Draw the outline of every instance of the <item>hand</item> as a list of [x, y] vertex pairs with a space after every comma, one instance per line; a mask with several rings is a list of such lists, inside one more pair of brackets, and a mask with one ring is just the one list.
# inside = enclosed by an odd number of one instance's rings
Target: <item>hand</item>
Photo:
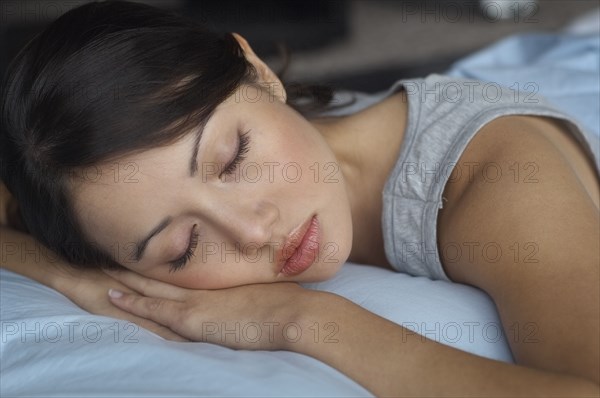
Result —
[[226, 346], [235, 349], [276, 350], [284, 348], [282, 329], [286, 324], [296, 320], [303, 313], [300, 309], [304, 298], [317, 293], [303, 288], [296, 283], [284, 282], [246, 285], [232, 288], [215, 290], [195, 290], [182, 288], [144, 277], [131, 271], [105, 271], [115, 279], [143, 295], [132, 293], [111, 291], [110, 296], [113, 303], [121, 309], [143, 318], [152, 320], [173, 330], [176, 334], [194, 341], [202, 341]]
[[168, 340], [181, 341], [189, 341], [189, 340], [175, 333], [171, 330], [151, 320], [131, 314], [132, 313], [121, 310], [113, 305], [109, 300], [106, 293], [110, 289], [117, 289], [134, 294], [134, 291], [98, 269], [79, 269], [72, 266], [63, 266], [54, 280], [53, 287], [83, 309], [94, 314], [116, 318], [129, 321], [158, 335]]

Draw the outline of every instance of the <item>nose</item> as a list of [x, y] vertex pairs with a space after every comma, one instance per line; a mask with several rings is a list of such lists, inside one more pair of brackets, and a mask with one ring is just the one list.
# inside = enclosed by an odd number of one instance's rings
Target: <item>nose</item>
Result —
[[244, 247], [251, 247], [260, 248], [270, 243], [273, 237], [273, 229], [280, 216], [279, 208], [273, 203], [267, 200], [253, 201], [252, 200], [246, 201], [240, 200], [220, 204], [218, 212], [219, 216], [217, 222], [225, 233], [232, 239]]

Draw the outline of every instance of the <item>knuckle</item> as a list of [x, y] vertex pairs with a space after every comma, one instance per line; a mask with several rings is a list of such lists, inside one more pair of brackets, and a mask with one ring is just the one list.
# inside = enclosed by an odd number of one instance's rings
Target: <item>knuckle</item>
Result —
[[145, 279], [141, 279], [139, 283], [140, 292], [143, 294], [147, 294], [148, 290], [150, 286], [149, 280]]
[[178, 325], [182, 325], [184, 324], [186, 320], [192, 319], [191, 312], [192, 314], [192, 309], [186, 306], [187, 307], [180, 307], [176, 308], [173, 312], [173, 320], [174, 324]]
[[163, 307], [163, 301], [159, 299], [148, 299], [146, 302], [146, 307], [149, 311], [154, 312], [160, 311]]

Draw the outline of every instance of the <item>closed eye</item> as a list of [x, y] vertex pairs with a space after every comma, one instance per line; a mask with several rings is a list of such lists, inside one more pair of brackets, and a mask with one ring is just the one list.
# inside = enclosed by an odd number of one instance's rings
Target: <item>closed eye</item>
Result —
[[246, 155], [249, 150], [250, 139], [249, 134], [250, 130], [249, 130], [239, 135], [238, 144], [237, 150], [234, 156], [226, 166], [220, 175], [230, 175], [234, 173], [241, 162], [245, 160]]
[[197, 224], [195, 224], [192, 229], [191, 236], [188, 246], [184, 255], [177, 259], [173, 261], [169, 262], [170, 266], [170, 273], [177, 271], [183, 268], [194, 254], [196, 248], [199, 240], [200, 233], [196, 231]]

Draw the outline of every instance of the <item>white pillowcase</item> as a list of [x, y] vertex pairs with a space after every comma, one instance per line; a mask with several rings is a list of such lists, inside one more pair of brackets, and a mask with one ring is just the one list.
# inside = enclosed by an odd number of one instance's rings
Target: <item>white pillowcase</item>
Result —
[[[181, 343], [168, 341], [144, 329], [139, 329], [124, 321], [89, 314], [57, 292], [29, 279], [3, 269], [0, 273], [0, 320], [1, 325], [0, 366], [0, 396], [175, 396], [371, 396], [368, 391], [336, 370], [310, 357], [290, 352], [238, 351], [206, 343]], [[485, 293], [472, 287], [410, 276], [379, 268], [347, 263], [336, 277], [329, 281], [303, 285], [308, 288], [333, 292], [345, 297], [379, 315], [437, 341], [478, 355], [509, 362], [513, 360], [493, 302]]]

